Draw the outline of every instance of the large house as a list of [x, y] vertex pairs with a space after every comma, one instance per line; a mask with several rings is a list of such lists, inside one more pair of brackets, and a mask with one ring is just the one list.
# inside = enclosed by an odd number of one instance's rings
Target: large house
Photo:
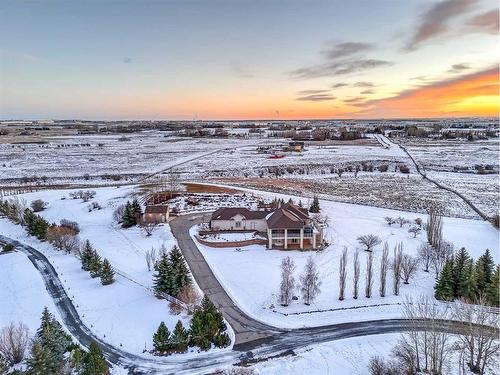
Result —
[[322, 228], [316, 225], [309, 215], [308, 210], [300, 207], [291, 203], [287, 203], [278, 207], [271, 211], [250, 210], [246, 208], [220, 208], [213, 213], [210, 222], [210, 229], [214, 231], [246, 231], [250, 230], [259, 232], [267, 236], [267, 248], [272, 249], [298, 249], [302, 250], [309, 249], [319, 249], [323, 244], [323, 237]]

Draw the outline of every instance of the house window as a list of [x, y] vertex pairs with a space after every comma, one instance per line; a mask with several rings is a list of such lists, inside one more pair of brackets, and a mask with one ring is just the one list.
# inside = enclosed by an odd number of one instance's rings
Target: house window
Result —
[[292, 240], [291, 238], [291, 243], [294, 244], [295, 244], [299, 243], [299, 239], [293, 238]]
[[237, 228], [241, 228], [241, 222], [237, 221], [235, 223], [235, 227]]

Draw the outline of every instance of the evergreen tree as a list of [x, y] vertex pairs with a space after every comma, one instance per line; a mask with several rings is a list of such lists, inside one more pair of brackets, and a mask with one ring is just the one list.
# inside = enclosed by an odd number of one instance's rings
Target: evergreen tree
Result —
[[109, 367], [105, 359], [99, 346], [94, 342], [92, 342], [89, 347], [89, 351], [85, 357], [83, 368], [82, 375], [107, 375], [109, 372]]
[[167, 255], [163, 255], [157, 265], [157, 271], [154, 276], [154, 290], [158, 297], [161, 297], [161, 293], [165, 293], [171, 295], [173, 289], [172, 284], [173, 286], [172, 280], [170, 260]]
[[212, 343], [221, 344], [225, 341], [225, 337], [217, 337], [223, 334], [226, 329], [226, 325], [221, 314], [207, 296], [204, 296], [201, 306], [195, 309], [191, 322], [190, 333], [190, 346], [197, 346], [204, 350], [210, 349]]
[[127, 201], [122, 219], [122, 227], [127, 228], [136, 225], [136, 221], [135, 217], [131, 203]]
[[137, 224], [137, 219], [141, 217], [142, 215], [142, 209], [139, 202], [138, 202], [137, 198], [134, 198], [131, 205], [133, 216], [134, 214], [134, 218], [136, 221]]
[[153, 336], [153, 340], [154, 350], [159, 353], [165, 352], [171, 348], [170, 332], [164, 322], [161, 322], [158, 328], [156, 333]]
[[174, 246], [169, 255], [171, 277], [170, 277], [172, 289], [170, 294], [176, 297], [183, 288], [187, 285], [191, 285], [191, 278], [189, 270], [187, 265], [180, 250], [177, 246]]
[[497, 265], [496, 269], [489, 287], [487, 294], [488, 301], [490, 305], [498, 307], [500, 303], [500, 266]]
[[471, 301], [475, 300], [478, 294], [476, 276], [474, 267], [473, 260], [469, 260], [464, 269], [464, 273], [465, 277], [463, 281], [460, 285], [460, 293], [458, 298], [463, 298], [467, 300]]
[[476, 273], [478, 292], [481, 293], [486, 293], [492, 281], [495, 264], [488, 248], [483, 255], [479, 257], [476, 263]]
[[462, 247], [459, 251], [454, 258], [453, 275], [452, 274], [453, 282], [453, 294], [454, 298], [459, 298], [463, 296], [465, 287], [467, 282], [468, 276], [466, 272], [466, 267], [471, 261], [470, 257], [466, 250]]
[[40, 348], [33, 348], [36, 359], [37, 366], [33, 366], [37, 369], [48, 367], [52, 372], [49, 371], [48, 374], [54, 372], [62, 366], [64, 362], [64, 355], [68, 349], [72, 342], [71, 338], [64, 330], [61, 325], [49, 311], [46, 307], [45, 307], [42, 313], [41, 324], [35, 336], [35, 344], [40, 346]]
[[44, 240], [46, 237], [47, 231], [50, 226], [49, 222], [44, 219], [38, 215], [34, 214], [30, 209], [26, 208], [23, 217], [27, 232], [31, 235], [36, 237], [41, 240]]
[[94, 250], [91, 258], [89, 264], [89, 272], [91, 277], [94, 278], [99, 277], [101, 272], [102, 267], [102, 263], [101, 258], [97, 252], [98, 251]]
[[35, 340], [32, 346], [30, 356], [26, 361], [27, 365], [27, 373], [30, 375], [38, 375], [55, 374], [60, 366], [59, 365], [55, 366], [56, 362], [53, 355], [49, 350], [44, 348], [42, 344], [37, 340]]
[[173, 332], [173, 334], [171, 338], [172, 348], [176, 350], [178, 352], [183, 352], [187, 351], [189, 340], [189, 333], [184, 327], [181, 321], [179, 319], [178, 321]]
[[437, 281], [435, 288], [435, 297], [436, 299], [449, 301], [453, 300], [453, 260], [451, 259], [446, 262]]
[[114, 271], [110, 263], [107, 259], [104, 259], [102, 266], [100, 270], [100, 277], [102, 285], [108, 285], [113, 283], [114, 281]]
[[91, 260], [95, 251], [89, 241], [90, 240], [86, 240], [83, 246], [83, 248], [81, 252], [81, 257], [82, 269], [89, 272], [90, 268]]
[[319, 213], [320, 211], [319, 198], [318, 200], [317, 196], [314, 196], [313, 199], [313, 201], [310, 207], [309, 211], [312, 213]]

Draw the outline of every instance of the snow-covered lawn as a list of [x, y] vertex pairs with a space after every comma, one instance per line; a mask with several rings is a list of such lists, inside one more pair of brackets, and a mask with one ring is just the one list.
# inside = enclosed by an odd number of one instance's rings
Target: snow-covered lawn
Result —
[[298, 375], [306, 374], [311, 375], [364, 375], [369, 373], [369, 363], [371, 358], [375, 356], [385, 357], [389, 355], [392, 348], [396, 343], [399, 337], [399, 334], [386, 334], [357, 338], [350, 338], [306, 347], [300, 350], [296, 351], [296, 356], [290, 356], [283, 358], [275, 359], [260, 363], [253, 367], [258, 375], [273, 375], [277, 374]]
[[0, 329], [11, 323], [23, 322], [29, 329], [31, 334], [34, 334], [40, 325], [40, 318], [44, 307], [46, 307], [60, 320], [58, 313], [52, 299], [45, 290], [44, 282], [38, 272], [33, 272], [34, 268], [27, 256], [22, 253], [16, 252], [5, 253], [0, 255], [0, 267], [1, 271], [0, 284]]
[[[48, 220], [57, 223], [63, 218], [78, 222], [81, 230], [80, 235], [81, 239], [89, 239], [102, 257], [108, 258], [117, 272], [115, 276], [116, 281], [112, 285], [102, 286], [98, 278], [92, 279], [87, 272], [82, 270], [80, 261], [77, 257], [55, 249], [49, 244], [27, 235], [22, 227], [0, 218], [0, 234], [26, 243], [43, 252], [56, 269], [67, 292], [85, 323], [94, 333], [110, 343], [132, 353], [142, 353], [143, 349], [152, 349], [152, 336], [162, 320], [172, 332], [178, 319], [182, 320], [183, 324], [188, 328], [190, 319], [186, 314], [174, 315], [169, 310], [168, 301], [156, 299], [149, 289], [153, 282], [153, 273], [147, 270], [144, 253], [152, 247], [158, 248], [163, 243], [168, 250], [176, 243], [168, 225], [162, 225], [149, 238], [138, 228], [123, 229], [112, 222], [112, 214], [116, 206], [131, 198], [132, 188], [99, 188], [94, 200], [104, 208], [88, 212], [87, 204], [78, 199], [69, 199], [70, 190], [43, 191], [21, 195], [28, 203], [35, 199], [42, 199], [48, 203], [47, 209], [39, 213]], [[2, 274], [0, 285], [6, 282], [12, 284], [1, 288], [0, 323], [25, 319], [21, 313], [17, 318], [17, 312], [22, 311], [23, 291], [32, 283], [29, 281], [41, 279], [38, 273], [28, 260], [22, 262], [24, 254], [17, 253], [0, 256], [0, 267]], [[37, 297], [26, 303], [28, 311], [35, 323], [35, 329], [41, 312], [45, 305], [54, 306], [42, 283], [36, 291]], [[21, 264], [14, 268], [20, 274], [17, 279], [9, 278], [12, 273], [9, 266], [13, 262], [10, 258]], [[3, 269], [9, 269], [9, 274], [5, 278]], [[13, 307], [9, 308], [12, 300]], [[61, 200], [64, 195], [67, 199]]]
[[[401, 316], [401, 304], [407, 296], [433, 295], [434, 275], [422, 271], [422, 266], [409, 285], [401, 284], [400, 296], [394, 296], [392, 292], [392, 281], [389, 270], [386, 297], [379, 297], [379, 268], [382, 249], [382, 245], [378, 245], [373, 252], [374, 278], [371, 298], [365, 298], [365, 272], [368, 252], [360, 250], [361, 275], [360, 282], [360, 297], [355, 300], [352, 296], [353, 252], [360, 246], [356, 239], [361, 234], [375, 234], [389, 244], [389, 255], [392, 257], [394, 247], [401, 241], [404, 245], [404, 253], [416, 256], [418, 246], [427, 240], [424, 232], [415, 238], [408, 232], [409, 224], [400, 228], [399, 224], [387, 225], [384, 216], [396, 217], [401, 216], [411, 220], [422, 216], [417, 214], [372, 207], [325, 201], [321, 201], [322, 213], [330, 218], [330, 223], [325, 233], [331, 245], [323, 251], [317, 252], [266, 250], [264, 246], [254, 245], [245, 247], [245, 251], [238, 252], [233, 248], [212, 248], [197, 244], [216, 276], [237, 304], [248, 313], [256, 318], [276, 326], [291, 328], [349, 321], [379, 319]], [[307, 260], [311, 256], [317, 264], [321, 281], [321, 293], [311, 306], [304, 305], [300, 298], [300, 291], [295, 292], [299, 299], [286, 308], [277, 304], [277, 295], [280, 279], [280, 263], [285, 256], [291, 256], [296, 264], [295, 278], [297, 282]], [[498, 231], [488, 223], [482, 221], [452, 218], [444, 218], [444, 238], [452, 242], [456, 248], [465, 247], [473, 258], [479, 257], [488, 247], [498, 263], [499, 258]], [[348, 250], [348, 277], [345, 301], [338, 301], [339, 258], [345, 245]], [[264, 196], [270, 198], [276, 196], [287, 200], [289, 196], [260, 192]], [[195, 235], [196, 229], [192, 227], [191, 234]]]

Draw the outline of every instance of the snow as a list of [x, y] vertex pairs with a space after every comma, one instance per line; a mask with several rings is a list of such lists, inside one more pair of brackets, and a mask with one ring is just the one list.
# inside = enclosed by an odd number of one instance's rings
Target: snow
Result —
[[6, 326], [12, 322], [16, 323], [21, 322], [27, 326], [32, 334], [38, 329], [43, 308], [46, 307], [60, 320], [60, 318], [52, 299], [45, 290], [45, 286], [42, 278], [38, 272], [33, 272], [33, 266], [25, 254], [17, 252], [11, 252], [9, 253], [0, 253], [0, 269], [2, 270], [0, 280], [0, 318], [0, 329]]
[[[112, 285], [102, 286], [98, 278], [92, 279], [87, 272], [82, 270], [79, 258], [56, 250], [49, 243], [42, 243], [33, 237], [28, 236], [23, 228], [4, 219], [0, 219], [0, 233], [28, 244], [43, 252], [56, 269], [67, 292], [85, 323], [94, 333], [108, 342], [129, 352], [139, 354], [144, 350], [152, 348], [152, 336], [162, 320], [172, 332], [176, 322], [180, 319], [186, 327], [191, 319], [185, 314], [175, 315], [170, 312], [168, 302], [156, 298], [151, 291], [153, 280], [153, 272], [147, 271], [144, 253], [152, 247], [158, 248], [162, 243], [169, 249], [176, 244], [168, 225], [161, 225], [149, 238], [138, 228], [123, 229], [112, 222], [112, 214], [116, 206], [127, 201], [135, 190], [132, 186], [120, 188], [97, 188], [94, 201], [99, 202], [103, 208], [89, 212], [85, 203], [78, 199], [68, 199], [71, 190], [61, 190], [43, 191], [21, 195], [28, 203], [36, 199], [42, 199], [48, 203], [47, 209], [39, 213], [49, 221], [58, 223], [63, 218], [78, 222], [80, 226], [80, 238], [89, 239], [102, 257], [108, 259], [116, 270], [115, 281]], [[23, 273], [39, 279], [38, 274], [29, 263]], [[38, 317], [44, 305], [35, 299], [32, 306]], [[9, 257], [1, 255], [0, 262]], [[14, 300], [10, 294], [5, 300]], [[42, 295], [51, 300], [45, 291]], [[26, 285], [22, 282], [18, 285]]]
[[243, 241], [255, 239], [259, 239], [264, 238], [258, 235], [257, 236], [254, 232], [250, 232], [232, 233], [223, 232], [221, 233], [212, 234], [200, 236], [204, 240], [215, 242], [230, 242]]
[[289, 356], [285, 358], [275, 359], [260, 363], [254, 366], [255, 370], [258, 375], [272, 375], [276, 374], [299, 375], [305, 374], [312, 375], [364, 375], [368, 373], [368, 367], [370, 359], [375, 356], [385, 357], [388, 356], [392, 348], [399, 338], [399, 334], [384, 334], [358, 338], [351, 338], [310, 346], [296, 351], [296, 356]]
[[[377, 246], [373, 252], [374, 280], [371, 299], [364, 296], [365, 272], [368, 253], [360, 249], [361, 278], [360, 283], [360, 297], [356, 300], [352, 298], [352, 262], [353, 252], [360, 246], [356, 239], [360, 234], [376, 234], [389, 245], [389, 255], [392, 256], [394, 247], [401, 241], [404, 245], [404, 253], [416, 256], [418, 246], [427, 240], [424, 232], [415, 238], [408, 232], [409, 224], [400, 228], [399, 224], [387, 225], [383, 217], [388, 216], [394, 217], [403, 216], [411, 221], [422, 215], [406, 212], [320, 200], [322, 213], [330, 218], [329, 226], [326, 230], [326, 237], [331, 244], [324, 251], [312, 252], [266, 250], [264, 246], [254, 245], [245, 247], [245, 251], [239, 252], [232, 248], [213, 248], [198, 244], [199, 248], [218, 279], [232, 298], [242, 309], [255, 318], [275, 326], [287, 328], [295, 328], [343, 322], [401, 317], [401, 304], [407, 296], [433, 295], [434, 275], [420, 270], [408, 285], [401, 284], [400, 296], [393, 296], [390, 272], [388, 276], [386, 297], [379, 297], [379, 268], [382, 245]], [[291, 256], [296, 265], [295, 278], [297, 282], [307, 259], [311, 256], [318, 266], [321, 282], [321, 293], [311, 306], [305, 306], [299, 299], [286, 308], [277, 304], [277, 295], [280, 279], [280, 263], [285, 256]], [[473, 258], [480, 257], [488, 247], [492, 252], [495, 262], [499, 260], [498, 231], [486, 222], [468, 219], [444, 218], [444, 238], [452, 242], [456, 248], [465, 247]], [[339, 259], [344, 245], [348, 250], [348, 278], [345, 301], [338, 301], [338, 275]], [[287, 199], [291, 196], [261, 192], [245, 188], [252, 194], [259, 194], [269, 199], [275, 197]], [[194, 236], [196, 229], [192, 228], [190, 233]], [[291, 197], [297, 201], [301, 197]], [[296, 295], [301, 296], [297, 290]]]

